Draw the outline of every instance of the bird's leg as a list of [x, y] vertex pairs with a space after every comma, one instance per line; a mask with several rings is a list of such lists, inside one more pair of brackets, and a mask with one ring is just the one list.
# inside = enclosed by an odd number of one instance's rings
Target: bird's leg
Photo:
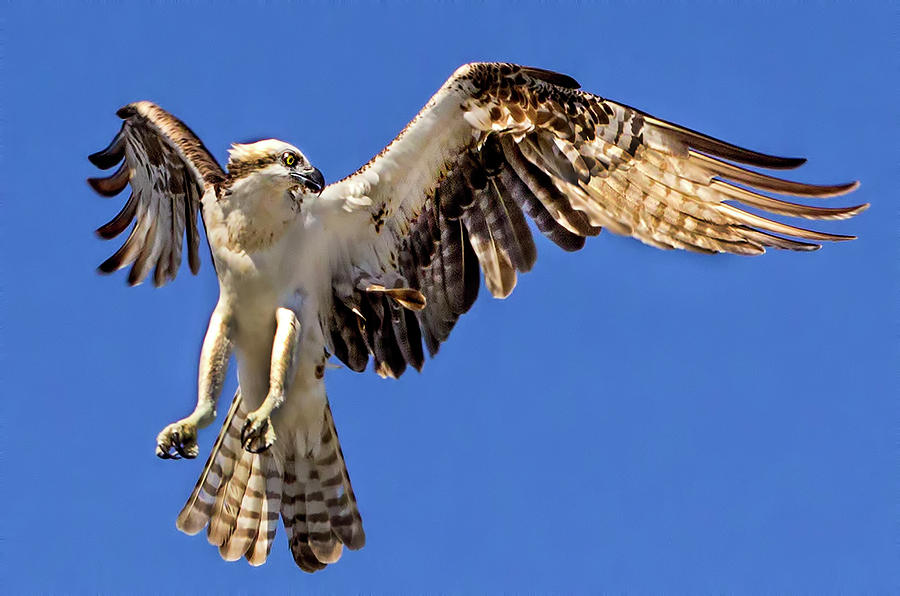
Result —
[[276, 310], [276, 329], [272, 352], [268, 394], [259, 408], [249, 414], [241, 434], [242, 445], [250, 452], [257, 453], [269, 448], [275, 441], [275, 433], [270, 421], [271, 414], [284, 402], [287, 385], [294, 375], [300, 336], [301, 324], [294, 309], [281, 307]]
[[193, 458], [198, 455], [197, 438], [197, 431], [209, 425], [216, 417], [215, 407], [223, 386], [232, 349], [233, 319], [226, 307], [219, 304], [212, 314], [201, 352], [199, 368], [198, 399], [196, 407], [190, 415], [165, 427], [158, 435], [156, 452], [157, 456], [164, 459]]

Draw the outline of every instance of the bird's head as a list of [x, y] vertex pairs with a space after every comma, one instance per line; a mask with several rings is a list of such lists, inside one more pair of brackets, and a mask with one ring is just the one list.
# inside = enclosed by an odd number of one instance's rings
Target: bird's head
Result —
[[277, 190], [289, 191], [302, 194], [320, 194], [326, 184], [320, 171], [311, 165], [303, 154], [294, 145], [275, 139], [269, 139], [247, 144], [233, 144], [229, 152], [228, 169], [229, 175], [234, 181], [243, 180], [250, 181], [263, 186], [270, 186]]

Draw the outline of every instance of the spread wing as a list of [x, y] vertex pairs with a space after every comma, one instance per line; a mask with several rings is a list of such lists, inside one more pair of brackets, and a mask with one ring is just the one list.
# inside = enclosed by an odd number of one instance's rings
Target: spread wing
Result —
[[117, 195], [130, 183], [133, 191], [121, 211], [111, 220], [96, 231], [103, 239], [111, 239], [122, 233], [132, 222], [136, 222], [124, 244], [108, 259], [99, 266], [100, 272], [109, 273], [132, 264], [127, 283], [134, 285], [142, 282], [155, 266], [153, 279], [156, 286], [160, 286], [175, 278], [181, 262], [183, 238], [187, 231], [188, 262], [193, 273], [199, 270], [199, 237], [197, 215], [203, 193], [226, 178], [223, 170], [194, 133], [178, 119], [154, 104], [145, 101], [129, 104], [116, 112], [124, 121], [121, 129], [107, 148], [90, 156], [91, 162], [101, 169], [110, 169], [121, 161], [121, 166], [111, 176], [104, 178], [91, 178], [87, 181], [99, 194], [109, 197]]
[[802, 197], [828, 197], [850, 192], [857, 184], [818, 186], [783, 180], [740, 167], [732, 161], [768, 169], [794, 169], [806, 160], [770, 156], [743, 149], [579, 90], [578, 83], [566, 75], [508, 64], [483, 63], [461, 66], [392, 144], [359, 171], [324, 190], [322, 203], [335, 220], [327, 227], [335, 240], [333, 260], [333, 305], [326, 326], [332, 352], [353, 370], [364, 370], [372, 353], [378, 374], [398, 377], [408, 364], [420, 369], [424, 360], [422, 339], [432, 356], [478, 295], [481, 269], [488, 290], [498, 299], [513, 291], [518, 273], [530, 270], [537, 254], [526, 215], [544, 235], [565, 250], [575, 251], [603, 228], [663, 249], [677, 248], [706, 253], [762, 254], [768, 247], [796, 250], [815, 250], [819, 242], [852, 239], [777, 222], [742, 208], [747, 206], [767, 213], [813, 219], [843, 219], [861, 212], [867, 205], [826, 208], [789, 202], [766, 195], [760, 191]]

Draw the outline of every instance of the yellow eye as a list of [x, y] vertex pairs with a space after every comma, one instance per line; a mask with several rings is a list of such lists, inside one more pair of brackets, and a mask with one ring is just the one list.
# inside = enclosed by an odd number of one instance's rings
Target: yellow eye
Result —
[[293, 167], [297, 161], [297, 157], [293, 153], [289, 152], [285, 152], [282, 156], [282, 161], [286, 167]]

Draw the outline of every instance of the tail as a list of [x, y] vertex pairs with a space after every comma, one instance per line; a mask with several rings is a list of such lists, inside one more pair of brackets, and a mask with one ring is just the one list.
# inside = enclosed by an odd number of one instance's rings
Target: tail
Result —
[[314, 572], [339, 559], [344, 545], [354, 551], [365, 545], [365, 538], [360, 515], [340, 447], [330, 408], [326, 403], [320, 445], [311, 453], [300, 453], [293, 437], [277, 437], [290, 446], [283, 462], [272, 449], [256, 454], [245, 451], [241, 446], [240, 433], [247, 413], [242, 406], [238, 390], [204, 469], [192, 493], [176, 521], [176, 528], [192, 536], [208, 526], [208, 541], [218, 547], [222, 558], [232, 561], [245, 557], [252, 566], [266, 562], [276, 531], [279, 513], [283, 520], [290, 548], [296, 563], [303, 571]]

